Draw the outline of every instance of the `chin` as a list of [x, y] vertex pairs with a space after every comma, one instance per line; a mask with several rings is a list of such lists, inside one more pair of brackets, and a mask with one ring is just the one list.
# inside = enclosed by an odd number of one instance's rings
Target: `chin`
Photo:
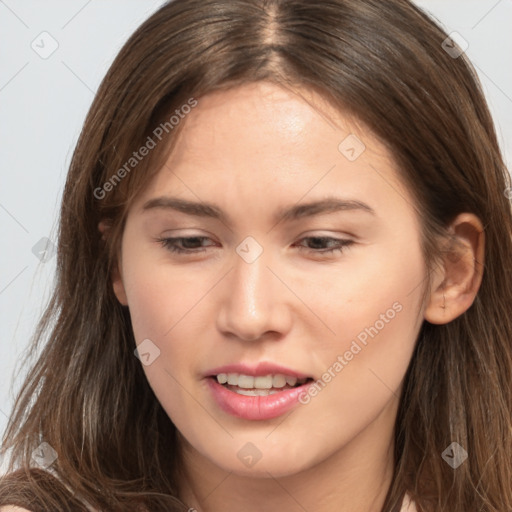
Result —
[[244, 453], [240, 454], [234, 453], [235, 461], [232, 457], [226, 458], [225, 451], [222, 458], [211, 458], [210, 461], [219, 467], [240, 476], [255, 478], [284, 477], [291, 476], [306, 470], [315, 463], [305, 459], [302, 449], [298, 454], [294, 449], [294, 452], [301, 457], [293, 457], [288, 455], [283, 451], [280, 450], [268, 455], [261, 453], [261, 457], [257, 460], [244, 462]]

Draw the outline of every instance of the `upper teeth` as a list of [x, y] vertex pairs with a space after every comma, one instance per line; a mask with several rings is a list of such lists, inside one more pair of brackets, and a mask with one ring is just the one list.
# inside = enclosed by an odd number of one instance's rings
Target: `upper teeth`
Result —
[[235, 373], [222, 373], [217, 375], [217, 381], [221, 384], [229, 383], [227, 384], [249, 389], [261, 389], [282, 388], [287, 384], [290, 386], [295, 386], [297, 382], [302, 383], [306, 382], [307, 378], [299, 379], [293, 376], [287, 376], [280, 374], [261, 376], [256, 377], [252, 376]]

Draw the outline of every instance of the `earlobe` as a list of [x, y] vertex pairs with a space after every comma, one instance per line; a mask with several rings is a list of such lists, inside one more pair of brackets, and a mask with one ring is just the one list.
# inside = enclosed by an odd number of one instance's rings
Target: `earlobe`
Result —
[[437, 281], [433, 286], [424, 315], [425, 319], [432, 324], [446, 324], [458, 317], [471, 307], [482, 282], [484, 263], [485, 236], [482, 224], [477, 216], [467, 213], [462, 213], [452, 223], [450, 229], [452, 236], [452, 242], [447, 250], [443, 254], [441, 268], [435, 274]]
[[[121, 262], [120, 254], [118, 254], [117, 262], [115, 264], [112, 271], [111, 278], [113, 289], [115, 295], [118, 300], [122, 305], [127, 306], [128, 304], [126, 293], [122, 279], [122, 275]], [[105, 220], [101, 220], [98, 225], [98, 230], [100, 231], [102, 240], [106, 241], [108, 236], [111, 225], [109, 221]]]
[[112, 282], [114, 293], [119, 301], [123, 306], [127, 306], [128, 304], [125, 288], [122, 279], [120, 270], [118, 268], [118, 264], [116, 264], [112, 272]]

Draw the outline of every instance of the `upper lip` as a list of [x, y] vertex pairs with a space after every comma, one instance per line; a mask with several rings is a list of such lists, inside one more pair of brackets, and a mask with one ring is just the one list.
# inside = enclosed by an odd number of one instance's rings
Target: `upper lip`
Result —
[[227, 364], [212, 369], [206, 372], [205, 376], [208, 377], [216, 376], [222, 373], [234, 373], [257, 377], [260, 376], [282, 374], [286, 376], [293, 376], [299, 379], [304, 378], [310, 378], [311, 376], [295, 370], [270, 362], [260, 362], [255, 364], [241, 363]]

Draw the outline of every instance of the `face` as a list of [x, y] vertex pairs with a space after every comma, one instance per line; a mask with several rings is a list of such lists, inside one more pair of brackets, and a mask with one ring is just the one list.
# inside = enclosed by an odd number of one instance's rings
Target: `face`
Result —
[[420, 249], [420, 228], [411, 197], [401, 182], [391, 156], [370, 132], [331, 107], [312, 91], [285, 89], [267, 82], [206, 95], [186, 118], [179, 139], [168, 161], [130, 208], [122, 240], [119, 271], [113, 287], [119, 300], [129, 307], [134, 333], [148, 381], [157, 397], [183, 437], [188, 451], [210, 464], [239, 474], [264, 475], [267, 470], [276, 476], [296, 474], [341, 453], [355, 453], [355, 445], [364, 438], [367, 450], [388, 443], [396, 414], [399, 393], [423, 318], [421, 300], [426, 272]]

